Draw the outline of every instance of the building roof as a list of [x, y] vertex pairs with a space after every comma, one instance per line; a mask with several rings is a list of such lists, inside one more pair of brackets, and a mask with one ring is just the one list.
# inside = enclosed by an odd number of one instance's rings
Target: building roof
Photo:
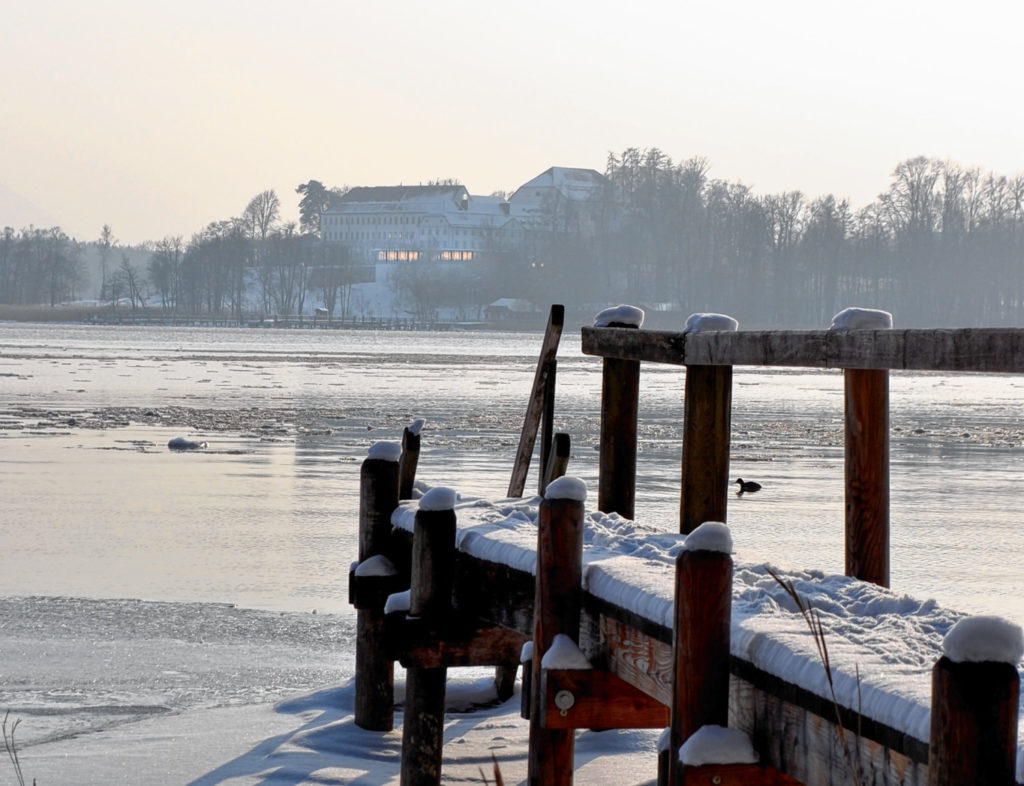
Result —
[[579, 201], [592, 199], [604, 189], [611, 186], [611, 182], [607, 177], [592, 169], [561, 167], [552, 167], [519, 187], [510, 198], [509, 202], [533, 201], [544, 192], [552, 189], [556, 190], [565, 198]]

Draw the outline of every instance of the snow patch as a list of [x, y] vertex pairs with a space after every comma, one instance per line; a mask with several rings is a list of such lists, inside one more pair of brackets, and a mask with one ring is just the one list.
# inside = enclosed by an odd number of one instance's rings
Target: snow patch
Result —
[[638, 307], [622, 304], [602, 310], [596, 315], [593, 323], [593, 327], [625, 326], [638, 328], [642, 326], [646, 313]]
[[524, 643], [521, 650], [520, 661], [522, 663], [528, 663], [532, 661], [533, 655], [533, 641], [531, 640]]
[[386, 557], [382, 555], [374, 555], [360, 563], [356, 568], [354, 573], [356, 577], [375, 576], [393, 576], [398, 573], [392, 562]]
[[731, 533], [727, 525], [721, 522], [707, 521], [695, 528], [686, 538], [682, 549], [689, 551], [705, 550], [731, 554], [733, 550], [733, 543]]
[[720, 331], [733, 332], [738, 330], [738, 321], [731, 316], [715, 313], [693, 313], [687, 319], [684, 328], [684, 332], [689, 333]]
[[883, 310], [857, 307], [849, 307], [837, 313], [833, 318], [829, 330], [868, 330], [889, 329], [893, 328], [893, 317], [891, 313]]
[[367, 459], [379, 460], [397, 463], [400, 459], [402, 451], [401, 444], [397, 442], [385, 441], [380, 441], [373, 444], [368, 451]]
[[456, 494], [454, 490], [444, 487], [436, 487], [430, 489], [423, 495], [419, 501], [419, 509], [423, 511], [441, 511], [454, 510], [456, 501]]
[[545, 498], [551, 500], [558, 499], [585, 502], [587, 495], [587, 490], [584, 481], [576, 477], [568, 476], [562, 476], [551, 482], [547, 487], [544, 494]]
[[953, 662], [998, 662], [1016, 665], [1024, 654], [1024, 633], [1019, 626], [996, 616], [972, 616], [959, 620], [945, 637], [942, 644], [944, 655]]
[[419, 418], [413, 421], [407, 428], [410, 434], [418, 435], [422, 429], [425, 423], [425, 419]]
[[384, 613], [389, 614], [397, 612], [408, 612], [411, 606], [411, 590], [406, 590], [401, 592], [389, 595], [385, 603]]
[[557, 634], [554, 638], [551, 645], [544, 655], [541, 661], [542, 668], [549, 669], [576, 670], [590, 670], [592, 666], [589, 661], [576, 644], [570, 637], [564, 634]]
[[714, 725], [705, 725], [687, 739], [679, 750], [679, 761], [686, 765], [697, 766], [708, 764], [753, 764], [758, 762], [759, 758], [748, 735], [738, 730]]

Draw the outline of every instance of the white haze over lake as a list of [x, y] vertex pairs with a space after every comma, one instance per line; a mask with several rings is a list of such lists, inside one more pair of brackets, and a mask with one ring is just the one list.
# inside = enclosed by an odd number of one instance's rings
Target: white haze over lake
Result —
[[[41, 783], [304, 783], [396, 783], [400, 732], [377, 736], [351, 727], [351, 686], [354, 615], [347, 603], [347, 568], [355, 558], [359, 466], [374, 442], [396, 441], [409, 423], [424, 418], [419, 479], [465, 496], [497, 500], [505, 493], [540, 344], [540, 334], [457, 334], [106, 328], [0, 325], [0, 486], [12, 490], [0, 515], [0, 707], [19, 717], [24, 771]], [[941, 650], [940, 629], [966, 612], [1024, 620], [1019, 588], [1024, 550], [1015, 501], [1023, 450], [1019, 377], [892, 375], [893, 594], [868, 600], [842, 574], [842, 381], [840, 373], [736, 369], [733, 402], [732, 475], [761, 481], [761, 492], [730, 498], [729, 517], [740, 590], [752, 605], [780, 603], [759, 566], [767, 561], [786, 569], [832, 618], [838, 649], [873, 669], [859, 648], [859, 609], [871, 620], [883, 608], [894, 623], [923, 611], [934, 627], [881, 682], [878, 713], [900, 713], [891, 695], [913, 703], [920, 677]], [[604, 554], [586, 575], [592, 591], [622, 593], [621, 572], [641, 582], [633, 601], [647, 614], [664, 613], [659, 564], [676, 549], [683, 371], [645, 365], [642, 374], [636, 535], [594, 528], [589, 544]], [[476, 779], [495, 751], [512, 783], [525, 777], [525, 722], [518, 718], [518, 696], [505, 704], [449, 716], [446, 773]], [[600, 360], [579, 354], [579, 335], [568, 333], [559, 352], [556, 428], [573, 435], [570, 469], [596, 495]], [[653, 780], [657, 732], [586, 732], [577, 747], [579, 782], [607, 785]], [[775, 614], [775, 639], [789, 645], [762, 653], [811, 686], [821, 673], [792, 614]], [[488, 674], [459, 670], [449, 694], [459, 707], [493, 703]], [[165, 445], [176, 435], [210, 443], [206, 451], [174, 454]], [[489, 548], [482, 537], [462, 534], [466, 546]], [[528, 505], [509, 530], [530, 526]]]

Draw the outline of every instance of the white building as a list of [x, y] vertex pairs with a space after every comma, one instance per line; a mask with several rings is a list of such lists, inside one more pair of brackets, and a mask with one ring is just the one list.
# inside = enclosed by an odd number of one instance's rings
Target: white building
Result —
[[610, 181], [595, 170], [553, 167], [521, 186], [508, 200], [497, 197], [471, 195], [463, 185], [390, 186], [356, 187], [334, 201], [321, 217], [321, 239], [346, 244], [357, 264], [373, 265], [376, 269], [376, 284], [357, 285], [357, 297], [362, 296], [371, 311], [381, 313], [389, 310], [382, 302], [391, 266], [421, 262], [465, 264], [483, 260], [489, 251], [519, 245], [530, 233], [553, 229], [553, 216], [565, 214], [567, 207], [598, 200], [611, 193]]

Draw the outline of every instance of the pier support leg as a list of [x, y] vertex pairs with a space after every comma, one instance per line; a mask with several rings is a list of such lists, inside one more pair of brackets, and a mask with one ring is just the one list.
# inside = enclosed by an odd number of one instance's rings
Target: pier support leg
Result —
[[682, 483], [680, 514], [680, 532], [687, 534], [706, 521], [726, 522], [729, 481], [729, 463], [731, 416], [732, 366], [686, 366], [683, 434]]
[[574, 755], [574, 729], [546, 729], [541, 725], [545, 713], [540, 693], [542, 660], [557, 634], [565, 634], [578, 643], [582, 601], [582, 557], [584, 504], [579, 501], [563, 499], [545, 500], [540, 505], [538, 520], [538, 542], [533, 657], [528, 667], [532, 667], [528, 777], [529, 786], [572, 786]]
[[[393, 661], [384, 656], [382, 648], [384, 612], [381, 608], [361, 608], [357, 612], [356, 669], [355, 678], [354, 723], [364, 729], [379, 731], [391, 731], [394, 721], [393, 696]], [[364, 460], [360, 475], [359, 548], [359, 562], [377, 555], [389, 555], [391, 540], [391, 516], [398, 503], [398, 462], [373, 458]]]
[[[407, 669], [400, 782], [402, 786], [438, 786], [441, 782], [441, 770], [447, 669], [443, 667], [431, 668], [411, 667]], [[456, 517], [453, 510], [419, 510], [416, 514], [414, 526], [409, 616], [422, 618], [429, 627], [441, 627], [451, 612], [455, 556]]]
[[847, 369], [844, 373], [845, 403], [845, 571], [847, 575], [885, 587], [890, 587], [889, 457], [889, 378], [887, 370]]
[[608, 513], [613, 512], [630, 519], [634, 519], [637, 452], [637, 431], [640, 361], [606, 358], [603, 363], [598, 510]]
[[686, 740], [703, 725], [728, 726], [731, 609], [733, 562], [728, 554], [719, 551], [683, 550], [676, 559], [676, 575], [671, 718], [668, 753], [668, 784], [679, 786], [682, 782], [682, 766], [678, 759], [679, 749]]

